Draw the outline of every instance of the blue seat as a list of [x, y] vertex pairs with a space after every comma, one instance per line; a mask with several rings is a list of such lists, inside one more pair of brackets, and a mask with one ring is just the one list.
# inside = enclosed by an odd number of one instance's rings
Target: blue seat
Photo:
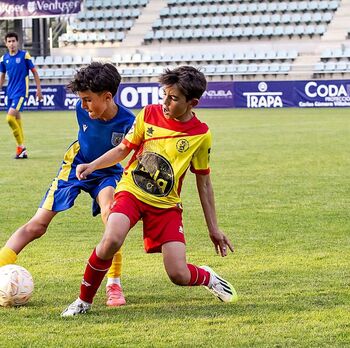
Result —
[[307, 4], [307, 9], [311, 11], [314, 11], [318, 9], [318, 1], [308, 1]]
[[226, 66], [222, 64], [218, 65], [216, 67], [215, 73], [221, 75], [226, 73]]
[[223, 32], [222, 37], [227, 38], [228, 38], [228, 39], [233, 37], [233, 28], [229, 27], [225, 28], [224, 28]]
[[274, 73], [278, 73], [280, 70], [279, 66], [281, 66], [277, 63], [273, 63], [269, 65], [269, 72]]
[[323, 72], [324, 70], [324, 65], [326, 65], [322, 62], [318, 62], [314, 65], [314, 69], [312, 70], [319, 72]]
[[235, 29], [234, 27], [233, 33], [233, 37], [237, 37], [238, 38], [242, 37], [243, 33], [243, 31], [242, 27], [236, 27]]
[[271, 37], [274, 33], [274, 27], [272, 26], [266, 26], [264, 29], [264, 36], [268, 36]]
[[243, 15], [245, 16], [241, 16], [240, 24], [245, 25], [249, 25], [250, 23], [250, 16], [248, 15]]
[[246, 64], [239, 64], [237, 69], [237, 73], [239, 74], [243, 74], [247, 72], [248, 68], [248, 65]]
[[288, 59], [288, 52], [285, 50], [278, 50], [276, 56], [277, 59], [283, 60]]
[[284, 27], [280, 25], [276, 25], [278, 26], [275, 26], [274, 34], [272, 35], [277, 36], [281, 36], [285, 35], [284, 28]]
[[347, 70], [347, 62], [343, 61], [338, 61], [340, 62], [337, 62], [335, 66], [335, 70], [343, 72], [346, 72]]
[[278, 9], [277, 3], [275, 2], [269, 2], [267, 5], [267, 10], [265, 11], [270, 12], [276, 12]]
[[[257, 12], [263, 13], [268, 11], [268, 3], [266, 2], [260, 2], [256, 3], [253, 4], [256, 4], [256, 9], [255, 11], [251, 11], [252, 13]], [[276, 7], [277, 9], [277, 6]]]
[[331, 61], [329, 61], [325, 63], [324, 68], [325, 71], [334, 71], [336, 68], [335, 62]]
[[240, 16], [232, 16], [230, 19], [230, 25], [234, 26], [238, 26], [239, 25], [241, 21], [240, 20]]
[[253, 36], [253, 27], [247, 27], [243, 28], [243, 31], [242, 36], [246, 37], [250, 37]]
[[253, 64], [249, 64], [247, 68], [247, 72], [250, 73], [256, 73], [258, 70], [258, 65], [255, 63], [251, 63]]
[[283, 63], [279, 65], [281, 66], [280, 67], [279, 71], [282, 73], [288, 73], [290, 70], [290, 63]]
[[[197, 28], [193, 30], [193, 37], [197, 39], [199, 39], [203, 38], [204, 34], [203, 36], [203, 29], [199, 28]], [[208, 29], [207, 27], [206, 30]]]
[[301, 17], [301, 22], [305, 23], [309, 24], [308, 23], [312, 22], [312, 17], [310, 13], [308, 12], [306, 12], [302, 14]]
[[295, 34], [295, 26], [293, 25], [288, 25], [284, 27], [283, 30], [283, 34], [289, 36], [291, 36]]
[[322, 14], [320, 12], [317, 12], [313, 13], [311, 17], [313, 18], [311, 20], [314, 22], [318, 23], [322, 22]]
[[326, 22], [327, 23], [331, 21], [333, 17], [333, 14], [331, 12], [327, 12], [323, 14], [322, 15], [322, 22]]
[[231, 64], [227, 65], [226, 66], [226, 73], [231, 74], [232, 74], [232, 75], [236, 73], [237, 69], [237, 65]]
[[316, 32], [315, 30], [316, 35], [323, 35], [326, 31], [327, 30], [325, 25], [324, 24], [320, 24], [316, 26]]
[[264, 35], [264, 31], [263, 27], [259, 26], [255, 27], [253, 29], [253, 35], [251, 36], [254, 36], [258, 38]]
[[193, 36], [193, 29], [189, 28], [186, 28], [183, 32], [183, 37], [186, 39], [191, 39]]
[[270, 16], [268, 24], [269, 23], [278, 24], [282, 22], [282, 19], [280, 14], [274, 14]]

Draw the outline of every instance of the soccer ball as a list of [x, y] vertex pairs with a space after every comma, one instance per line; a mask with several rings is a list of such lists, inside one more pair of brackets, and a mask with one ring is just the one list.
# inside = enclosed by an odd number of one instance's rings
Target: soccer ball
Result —
[[10, 264], [2, 267], [0, 267], [0, 306], [8, 307], [15, 306], [19, 306], [23, 305], [27, 303], [31, 297], [34, 289], [33, 279], [30, 273], [23, 267], [14, 264]]

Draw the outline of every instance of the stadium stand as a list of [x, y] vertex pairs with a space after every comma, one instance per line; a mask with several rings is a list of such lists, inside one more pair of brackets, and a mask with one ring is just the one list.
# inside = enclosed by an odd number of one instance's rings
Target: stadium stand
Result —
[[236, 0], [122, 0], [117, 2], [110, 0], [85, 0], [83, 11], [69, 20], [66, 32], [59, 39], [59, 48], [53, 49], [51, 57], [35, 57], [35, 64], [44, 72], [42, 76], [48, 82], [55, 82], [65, 80], [71, 72], [92, 60], [108, 60], [118, 65], [120, 71], [126, 81], [153, 81], [166, 66], [175, 66], [181, 64], [190, 64], [198, 66], [205, 72], [209, 80], [258, 79], [270, 77], [282, 79], [297, 78], [316, 78], [335, 75], [342, 76], [349, 75], [350, 50], [348, 23], [350, 8], [349, 1], [332, 0], [294, 1], [277, 1], [267, 2]]

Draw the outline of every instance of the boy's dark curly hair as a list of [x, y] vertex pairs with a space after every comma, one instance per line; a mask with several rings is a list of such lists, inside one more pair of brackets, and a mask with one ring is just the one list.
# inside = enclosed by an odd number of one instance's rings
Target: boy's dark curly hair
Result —
[[74, 93], [90, 90], [94, 93], [98, 93], [108, 91], [112, 94], [113, 98], [117, 91], [121, 81], [121, 77], [118, 71], [115, 66], [109, 63], [92, 62], [90, 65], [81, 69], [75, 74], [74, 79], [66, 86]]

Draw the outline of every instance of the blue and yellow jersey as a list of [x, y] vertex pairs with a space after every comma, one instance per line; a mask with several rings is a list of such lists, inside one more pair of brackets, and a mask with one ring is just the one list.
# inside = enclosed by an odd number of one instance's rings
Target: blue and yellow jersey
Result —
[[[105, 121], [97, 119], [91, 119], [87, 111], [82, 108], [79, 100], [76, 106], [76, 114], [79, 127], [78, 136], [79, 156], [83, 162], [87, 163], [96, 159], [120, 143], [132, 126], [135, 119], [135, 117], [132, 112], [121, 105], [118, 104], [118, 111], [115, 117], [109, 121]], [[92, 174], [94, 175], [122, 173], [123, 169], [121, 165], [118, 164], [108, 168], [98, 170]]]
[[1, 57], [0, 62], [0, 72], [7, 73], [8, 77], [7, 93], [8, 99], [15, 99], [21, 97], [28, 97], [29, 87], [29, 70], [33, 69], [34, 65], [28, 52], [21, 50], [19, 50], [15, 55], [11, 55], [8, 53]]
[[125, 169], [122, 179], [117, 187], [117, 191], [128, 191], [144, 202], [153, 206], [161, 208], [169, 208], [181, 203], [180, 195], [183, 179], [188, 169], [197, 174], [210, 174], [209, 160], [211, 145], [211, 134], [207, 125], [203, 123], [195, 116], [187, 122], [181, 122], [163, 117], [162, 105], [148, 105], [137, 115], [134, 126], [129, 132], [123, 141], [126, 146], [136, 150]]

